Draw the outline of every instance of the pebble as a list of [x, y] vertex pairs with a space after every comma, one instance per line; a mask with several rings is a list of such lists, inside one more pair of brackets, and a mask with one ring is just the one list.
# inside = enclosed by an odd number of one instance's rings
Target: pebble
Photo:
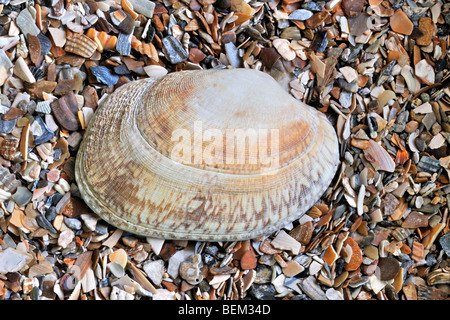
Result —
[[167, 268], [167, 273], [174, 279], [178, 277], [179, 273], [180, 264], [186, 260], [192, 253], [190, 250], [181, 250], [176, 252], [170, 257]]
[[16, 61], [14, 67], [14, 74], [24, 81], [28, 82], [29, 83], [34, 83], [37, 81], [36, 80], [34, 76], [31, 72], [27, 64], [24, 59], [20, 56]]
[[36, 26], [35, 21], [30, 12], [28, 9], [23, 9], [16, 18], [15, 22], [17, 26], [25, 36], [26, 38], [28, 34], [33, 34], [31, 35], [37, 36], [40, 32], [39, 28]]
[[312, 17], [305, 21], [306, 26], [311, 29], [313, 29], [319, 27], [325, 20], [329, 15], [329, 14], [326, 10], [322, 10], [322, 11], [315, 13]]
[[114, 67], [114, 73], [116, 73], [118, 75], [129, 75], [133, 73], [127, 68], [127, 66], [125, 64], [121, 64], [121, 65]]
[[[385, 65], [380, 72], [380, 74], [376, 83], [378, 87], [379, 86], [380, 86], [391, 76], [392, 72], [393, 69], [396, 63], [396, 60], [393, 60]], [[406, 71], [405, 72], [406, 74]]]
[[246, 270], [253, 269], [256, 267], [257, 263], [257, 258], [253, 252], [252, 250], [247, 250], [242, 256], [240, 260], [240, 265], [242, 270]]
[[[436, 264], [438, 262], [436, 258], [433, 254], [427, 254], [425, 258], [426, 264], [428, 266], [432, 266]], [[441, 243], [442, 246], [445, 251], [447, 252], [447, 251]], [[445, 238], [445, 236], [444, 235], [441, 239]], [[449, 255], [446, 252], [447, 256]]]
[[411, 120], [413, 121], [408, 122], [405, 127], [405, 132], [409, 133], [410, 134], [412, 133], [418, 128], [419, 124], [417, 121]]
[[431, 85], [435, 83], [435, 75], [433, 67], [429, 65], [427, 61], [423, 58], [420, 62], [415, 65], [415, 72], [416, 76], [426, 84]]
[[428, 217], [420, 212], [412, 211], [407, 217], [402, 224], [403, 229], [404, 228], [410, 228], [427, 227], [428, 225]]
[[40, 32], [37, 36], [40, 42], [41, 51], [41, 55], [43, 56], [47, 55], [50, 51], [52, 47], [52, 43], [51, 43], [50, 39], [41, 33]]
[[26, 114], [26, 112], [16, 107], [12, 107], [3, 115], [2, 119], [5, 120], [16, 120], [19, 118], [20, 118]]
[[319, 3], [312, 1], [307, 1], [309, 2], [305, 2], [300, 6], [304, 9], [311, 11], [317, 12], [321, 12], [323, 8]]
[[197, 64], [204, 60], [206, 57], [206, 56], [200, 49], [196, 48], [191, 48], [189, 51], [189, 61]]
[[303, 280], [299, 285], [304, 293], [313, 300], [327, 300], [327, 296], [326, 295], [322, 290], [316, 280], [313, 276], [308, 276], [307, 278], [303, 279]]
[[350, 31], [350, 35], [357, 37], [361, 37], [364, 33], [368, 31], [369, 23], [370, 16], [365, 13], [351, 18], [348, 18], [348, 23]]
[[415, 140], [415, 144], [418, 150], [424, 152], [427, 146], [427, 145], [425, 141], [419, 138], [418, 138], [416, 139]]
[[390, 193], [388, 193], [384, 198], [384, 214], [388, 216], [390, 216], [394, 214], [396, 210], [400, 203], [398, 199], [393, 195]]
[[12, 131], [15, 127], [17, 122], [17, 119], [7, 120], [1, 120], [0, 118], [0, 132], [8, 134], [12, 132]]

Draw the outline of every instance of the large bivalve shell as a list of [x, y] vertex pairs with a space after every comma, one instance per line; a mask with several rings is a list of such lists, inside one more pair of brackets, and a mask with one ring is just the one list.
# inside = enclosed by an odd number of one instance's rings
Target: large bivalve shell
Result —
[[188, 71], [171, 73], [159, 80], [143, 79], [124, 85], [111, 94], [99, 108], [88, 127], [78, 153], [75, 172], [81, 194], [86, 202], [96, 213], [110, 224], [133, 233], [157, 238], [220, 241], [249, 239], [274, 232], [302, 215], [321, 197], [333, 178], [339, 161], [337, 138], [333, 128], [324, 115], [296, 100], [281, 88], [275, 80], [263, 72], [243, 69]]
[[85, 58], [90, 58], [94, 53], [98, 47], [97, 43], [85, 35], [83, 34], [73, 34], [66, 39], [65, 47], [64, 48], [66, 52], [72, 53], [81, 56]]

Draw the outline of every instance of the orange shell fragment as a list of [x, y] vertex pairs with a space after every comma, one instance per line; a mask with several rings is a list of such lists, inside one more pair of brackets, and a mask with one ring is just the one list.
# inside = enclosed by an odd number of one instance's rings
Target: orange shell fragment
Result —
[[326, 250], [324, 256], [323, 255], [323, 260], [328, 264], [326, 265], [330, 266], [335, 262], [338, 257], [338, 256], [332, 245], [330, 245]]

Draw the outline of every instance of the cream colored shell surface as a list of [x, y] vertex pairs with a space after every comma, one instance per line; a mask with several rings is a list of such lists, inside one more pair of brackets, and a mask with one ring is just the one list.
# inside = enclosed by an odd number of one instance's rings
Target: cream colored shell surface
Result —
[[[86, 131], [77, 156], [75, 174], [82, 197], [91, 209], [110, 224], [133, 233], [157, 238], [214, 241], [243, 240], [269, 234], [298, 218], [318, 200], [333, 179], [339, 160], [337, 139], [333, 128], [323, 114], [291, 97], [267, 74], [255, 70], [231, 69], [224, 70], [188, 71], [171, 73], [158, 82], [149, 79], [134, 81], [119, 88], [100, 106]], [[223, 160], [212, 163], [181, 160], [173, 156], [172, 150], [180, 141], [173, 138], [173, 132], [192, 132], [193, 143], [192, 150], [204, 150], [209, 141], [195, 142], [194, 135], [200, 124], [202, 132], [212, 129], [224, 132], [228, 129], [265, 130], [278, 133], [278, 148], [268, 148], [269, 154], [278, 160], [278, 166], [269, 169], [257, 161], [251, 161], [250, 142], [245, 147], [245, 163], [231, 163], [226, 160], [226, 150], [223, 150]]]

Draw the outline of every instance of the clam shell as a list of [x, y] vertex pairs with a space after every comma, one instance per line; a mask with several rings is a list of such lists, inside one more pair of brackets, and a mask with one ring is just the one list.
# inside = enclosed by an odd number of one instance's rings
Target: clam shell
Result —
[[[299, 102], [282, 89], [274, 79], [262, 72], [244, 69], [187, 71], [171, 73], [161, 79], [143, 79], [121, 86], [100, 106], [88, 127], [78, 153], [75, 171], [77, 182], [82, 196], [88, 205], [102, 218], [112, 225], [130, 232], [155, 238], [221, 241], [249, 239], [272, 233], [305, 213], [322, 195], [334, 177], [339, 160], [337, 139], [334, 129], [322, 113]], [[225, 138], [232, 142], [239, 129], [246, 130], [249, 142], [243, 145], [236, 143], [234, 151]], [[258, 131], [259, 159], [255, 155], [250, 135]], [[217, 152], [209, 149], [214, 138], [206, 139], [207, 133], [216, 139]]]

